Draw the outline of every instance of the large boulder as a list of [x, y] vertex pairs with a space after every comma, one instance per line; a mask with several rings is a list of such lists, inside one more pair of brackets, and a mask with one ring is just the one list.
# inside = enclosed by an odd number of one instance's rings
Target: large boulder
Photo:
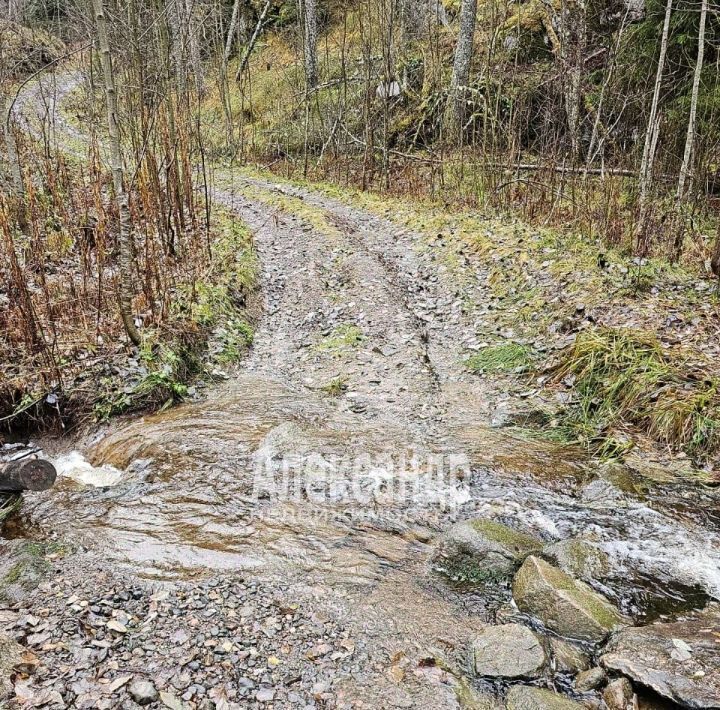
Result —
[[670, 623], [660, 623], [622, 630], [609, 643], [601, 660], [602, 665], [608, 670], [625, 675], [637, 683], [650, 688], [660, 695], [686, 708], [720, 708], [720, 606], [713, 604], [703, 611], [690, 615], [687, 619]]
[[507, 710], [584, 710], [584, 706], [564, 696], [549, 690], [527, 686], [514, 686], [510, 690], [507, 696], [506, 705]]
[[451, 578], [463, 582], [482, 582], [502, 579], [510, 576], [528, 555], [541, 550], [543, 545], [542, 541], [497, 522], [485, 519], [474, 519], [461, 522], [453, 526], [441, 539], [435, 561], [435, 567]]
[[546, 655], [540, 639], [528, 628], [520, 624], [506, 624], [498, 626], [490, 626], [483, 630], [473, 643], [473, 651], [475, 672], [480, 676], [495, 678], [532, 678], [539, 675], [546, 662]]
[[609, 601], [582, 582], [574, 579], [564, 572], [538, 557], [529, 556], [516, 575], [513, 584], [513, 597], [519, 609], [537, 618], [549, 629], [564, 637], [598, 643], [603, 641], [610, 632], [627, 625], [627, 621]]

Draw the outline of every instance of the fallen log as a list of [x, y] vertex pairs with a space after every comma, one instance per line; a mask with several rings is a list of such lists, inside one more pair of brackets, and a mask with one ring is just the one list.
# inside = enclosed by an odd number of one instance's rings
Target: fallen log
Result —
[[34, 491], [46, 491], [54, 485], [57, 475], [56, 469], [49, 461], [35, 458], [23, 458], [0, 465], [0, 491], [20, 492], [25, 490]]

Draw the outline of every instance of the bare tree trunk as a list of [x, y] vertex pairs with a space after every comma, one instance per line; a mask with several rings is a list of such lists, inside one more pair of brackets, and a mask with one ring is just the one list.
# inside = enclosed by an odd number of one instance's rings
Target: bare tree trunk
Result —
[[659, 101], [663, 78], [673, 0], [667, 0], [665, 15], [661, 39], [661, 43], [653, 94], [640, 169], [639, 180], [639, 213], [636, 234], [639, 243], [644, 235], [648, 198], [652, 180], [652, 174], [659, 132], [660, 122], [658, 114]]
[[124, 187], [123, 165], [118, 117], [117, 95], [106, 18], [102, 0], [93, 0], [99, 50], [104, 79], [108, 121], [109, 146], [114, 190], [118, 208], [120, 225], [119, 246], [120, 294], [119, 298], [121, 315], [128, 336], [135, 345], [140, 345], [141, 339], [133, 318], [132, 309], [132, 255], [131, 232], [132, 228], [128, 197]]
[[678, 180], [677, 197], [678, 202], [684, 200], [686, 195], [686, 184], [690, 176], [690, 172], [695, 139], [698, 97], [704, 59], [705, 31], [708, 6], [708, 0], [702, 0], [698, 42], [698, 50], [692, 88], [690, 112], [683, 158]]
[[6, 96], [3, 92], [0, 96], [0, 120], [3, 122], [0, 128], [8, 156], [9, 170], [9, 177], [8, 181], [10, 188], [15, 196], [20, 200], [24, 200], [25, 191], [18, 149], [12, 124], [12, 117]]
[[203, 70], [198, 38], [198, 26], [194, 20], [194, 0], [184, 0], [185, 4], [184, 9], [184, 24], [194, 82], [197, 94], [201, 95], [203, 91]]
[[465, 116], [466, 96], [469, 82], [477, 15], [477, 0], [462, 0], [460, 15], [460, 27], [455, 51], [452, 77], [449, 92], [448, 118], [456, 131], [460, 131]]
[[599, 99], [595, 114], [591, 136], [586, 158], [586, 171], [589, 170], [598, 155], [602, 156], [606, 135], [600, 136], [600, 131], [605, 98], [607, 90], [613, 77], [617, 62], [618, 53], [627, 24], [630, 5], [628, 4], [616, 37], [614, 48], [603, 82]]
[[299, 0], [300, 13], [301, 17], [303, 33], [303, 43], [306, 85], [309, 90], [315, 89], [318, 83], [318, 70], [317, 47], [318, 33], [316, 0]]
[[565, 90], [565, 104], [572, 159], [576, 162], [580, 154], [580, 117], [582, 94], [582, 78], [584, 66], [584, 53], [586, 41], [586, 8], [584, 0], [571, 0], [571, 4], [564, 4], [561, 10], [560, 27], [561, 50], [563, 67], [566, 73]]
[[226, 66], [231, 54], [238, 22], [239, 12], [241, 0], [235, 0], [233, 7], [230, 23], [228, 28], [226, 42], [224, 52], [224, 63]]
[[399, 0], [399, 12], [401, 33], [401, 42], [411, 42], [419, 39], [428, 31], [430, 19], [430, 5], [433, 0]]
[[272, 0], [267, 0], [260, 15], [254, 31], [244, 52], [234, 79], [239, 82], [241, 76], [245, 69], [252, 53], [253, 49], [262, 30], [268, 13], [272, 3]]

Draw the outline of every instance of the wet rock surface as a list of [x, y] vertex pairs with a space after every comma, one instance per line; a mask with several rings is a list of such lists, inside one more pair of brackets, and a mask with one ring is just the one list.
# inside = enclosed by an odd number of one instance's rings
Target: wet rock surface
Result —
[[712, 604], [707, 610], [689, 616], [683, 620], [672, 623], [656, 623], [644, 627], [623, 629], [610, 641], [601, 660], [603, 666], [610, 671], [623, 675], [686, 708], [720, 708], [720, 609], [717, 604]]
[[568, 539], [546, 546], [543, 550], [543, 555], [549, 559], [557, 566], [569, 575], [586, 582], [592, 582], [602, 580], [607, 577], [610, 571], [610, 559], [608, 554], [591, 543], [581, 539]]
[[525, 562], [513, 580], [513, 598], [521, 610], [537, 618], [548, 628], [562, 636], [593, 642], [602, 642], [610, 632], [628, 623], [610, 602], [581, 582], [571, 577], [538, 557], [530, 556]]
[[555, 692], [544, 689], [526, 686], [514, 686], [509, 692], [507, 696], [506, 705], [507, 710], [582, 710], [583, 705]]
[[501, 678], [529, 678], [539, 675], [546, 662], [546, 655], [540, 639], [528, 628], [519, 624], [508, 624], [489, 627], [480, 634], [473, 643], [474, 668], [477, 675]]
[[450, 578], [470, 583], [475, 582], [497, 581], [511, 575], [528, 555], [541, 549], [543, 542], [538, 539], [495, 521], [483, 519], [474, 519], [461, 522], [453, 526], [441, 539], [435, 566]]

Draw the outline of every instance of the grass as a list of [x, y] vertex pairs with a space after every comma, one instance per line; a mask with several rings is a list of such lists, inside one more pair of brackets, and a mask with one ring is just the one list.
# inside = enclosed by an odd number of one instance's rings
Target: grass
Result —
[[572, 387], [574, 400], [561, 413], [559, 426], [567, 430], [592, 451], [604, 455], [616, 454], [619, 444], [614, 434], [635, 429], [675, 451], [683, 451], [696, 462], [703, 462], [715, 454], [720, 446], [720, 380], [708, 374], [708, 363], [693, 362], [687, 353], [665, 351], [654, 337], [634, 331], [606, 328], [596, 328], [579, 334], [573, 345], [564, 354], [554, 373], [555, 384], [563, 382]]
[[339, 352], [351, 348], [356, 347], [365, 340], [365, 336], [357, 325], [349, 324], [344, 324], [337, 327], [328, 335], [323, 338], [315, 347], [316, 351], [327, 352]]
[[329, 383], [322, 387], [322, 390], [331, 397], [339, 397], [348, 389], [347, 378], [342, 376], [339, 376], [332, 379]]
[[499, 345], [489, 346], [468, 358], [465, 362], [466, 367], [475, 374], [486, 373], [512, 372], [527, 368], [533, 359], [532, 349], [517, 343], [505, 343]]
[[[337, 227], [328, 221], [326, 213], [323, 209], [316, 207], [297, 197], [275, 190], [261, 187], [253, 184], [243, 183], [239, 191], [248, 199], [262, 203], [288, 215], [294, 215], [318, 232], [326, 236], [333, 237], [339, 236], [340, 232]], [[217, 182], [221, 185], [226, 184], [220, 176]], [[249, 175], [249, 171], [243, 171]]]

